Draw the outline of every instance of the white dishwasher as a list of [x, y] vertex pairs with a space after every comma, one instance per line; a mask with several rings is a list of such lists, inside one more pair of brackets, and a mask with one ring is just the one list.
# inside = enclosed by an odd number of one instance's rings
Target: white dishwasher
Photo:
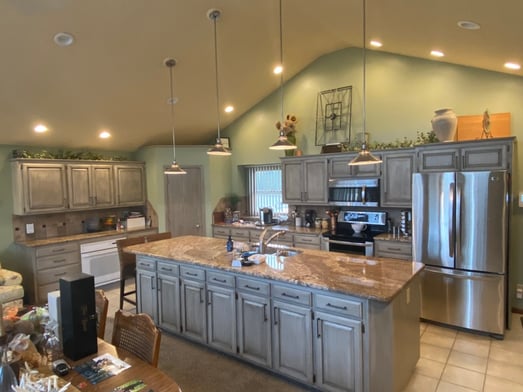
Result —
[[93, 275], [95, 279], [95, 286], [99, 286], [118, 281], [120, 280], [120, 272], [119, 259], [116, 241], [127, 237], [121, 237], [112, 239], [83, 243], [80, 244], [81, 261], [82, 272], [88, 274]]

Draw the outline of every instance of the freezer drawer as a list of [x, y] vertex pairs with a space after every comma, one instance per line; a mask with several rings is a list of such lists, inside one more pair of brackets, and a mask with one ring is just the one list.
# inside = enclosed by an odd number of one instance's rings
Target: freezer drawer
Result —
[[437, 268], [427, 266], [422, 272], [421, 297], [421, 318], [451, 325], [498, 335], [504, 335], [506, 314], [505, 291], [506, 279], [505, 275], [478, 273]]

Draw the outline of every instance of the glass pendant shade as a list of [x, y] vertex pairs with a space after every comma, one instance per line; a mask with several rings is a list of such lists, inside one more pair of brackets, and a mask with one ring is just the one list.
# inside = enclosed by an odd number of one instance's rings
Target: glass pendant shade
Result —
[[285, 135], [283, 131], [280, 131], [280, 134], [278, 139], [274, 144], [269, 147], [269, 149], [276, 150], [288, 150], [297, 149], [297, 146], [291, 143]]

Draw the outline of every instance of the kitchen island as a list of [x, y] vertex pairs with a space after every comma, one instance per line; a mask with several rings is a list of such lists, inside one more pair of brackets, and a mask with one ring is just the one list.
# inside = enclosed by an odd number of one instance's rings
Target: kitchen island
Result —
[[400, 391], [407, 383], [419, 357], [419, 274], [424, 264], [389, 259], [357, 257], [339, 253], [305, 249], [290, 257], [268, 255], [264, 264], [238, 268], [231, 266], [232, 254], [226, 252], [224, 239], [193, 236], [184, 236], [125, 248], [130, 252], [137, 254], [138, 311], [149, 313], [161, 328], [212, 347], [319, 389], [329, 391]]

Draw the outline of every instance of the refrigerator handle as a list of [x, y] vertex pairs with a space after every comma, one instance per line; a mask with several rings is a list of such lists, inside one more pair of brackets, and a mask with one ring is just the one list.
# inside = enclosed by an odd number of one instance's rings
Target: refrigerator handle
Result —
[[454, 224], [455, 230], [455, 248], [457, 253], [459, 253], [461, 249], [461, 215], [462, 193], [462, 183], [457, 180], [455, 188], [456, 192], [455, 206], [456, 206], [454, 214], [455, 216], [455, 226]]
[[455, 211], [454, 204], [456, 199], [455, 196], [456, 186], [453, 181], [449, 186], [449, 197], [450, 201], [449, 216], [449, 222], [448, 235], [449, 257], [453, 258], [455, 257], [454, 252], [455, 234], [454, 229], [455, 231]]

